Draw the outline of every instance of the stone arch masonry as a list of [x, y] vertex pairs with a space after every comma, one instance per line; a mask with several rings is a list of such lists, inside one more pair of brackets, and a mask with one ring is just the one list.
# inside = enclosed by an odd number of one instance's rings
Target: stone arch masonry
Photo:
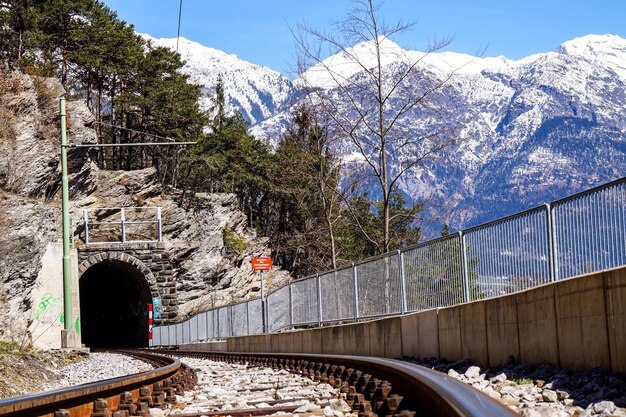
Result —
[[79, 278], [92, 266], [107, 260], [115, 260], [127, 263], [137, 268], [146, 278], [152, 297], [160, 297], [162, 305], [161, 324], [167, 324], [174, 321], [178, 313], [178, 303], [173, 266], [168, 252], [160, 244], [118, 244], [92, 245], [78, 249], [78, 274]]

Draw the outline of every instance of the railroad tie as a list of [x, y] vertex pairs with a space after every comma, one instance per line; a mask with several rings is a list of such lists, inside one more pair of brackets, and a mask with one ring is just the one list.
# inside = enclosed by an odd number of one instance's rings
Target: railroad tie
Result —
[[137, 408], [134, 415], [144, 417], [149, 417], [150, 415], [149, 406], [147, 402], [141, 401], [134, 404], [138, 407]]
[[352, 370], [352, 372], [349, 377], [348, 382], [348, 383], [350, 386], [354, 386], [356, 390], [356, 385], [357, 381], [361, 378], [362, 372], [363, 371], [357, 370]]
[[387, 397], [382, 403], [377, 410], [377, 414], [381, 417], [392, 417], [397, 415], [396, 412], [403, 398], [402, 396], [396, 394], [392, 394]]
[[176, 401], [175, 394], [175, 390], [172, 386], [172, 382], [170, 378], [163, 380], [163, 391], [165, 392], [166, 396], [165, 401], [168, 402], [172, 403]]
[[107, 401], [105, 399], [99, 398], [100, 399], [96, 399], [93, 403], [93, 410], [91, 414], [91, 417], [112, 417], [112, 412], [108, 409], [107, 405]]
[[369, 374], [361, 374], [355, 385], [357, 393], [364, 393], [365, 390], [369, 382], [369, 380], [373, 377]]
[[372, 406], [370, 402], [364, 401], [359, 404], [358, 417], [374, 417], [374, 413], [372, 410]]
[[356, 388], [353, 386], [346, 384], [347, 388], [346, 393], [346, 398], [345, 400], [348, 405], [353, 409], [354, 409], [353, 405], [354, 405], [356, 398]]
[[139, 390], [139, 394], [138, 403], [146, 403], [149, 407], [153, 407], [154, 405], [154, 401], [152, 396], [151, 395], [150, 390], [148, 386], [141, 386]]
[[415, 417], [416, 413], [415, 411], [403, 410], [395, 414], [394, 413], [394, 417]]
[[368, 401], [372, 401], [375, 393], [381, 383], [380, 379], [375, 378], [371, 378], [367, 383], [362, 392], [365, 396], [365, 397]]
[[163, 385], [161, 381], [160, 381], [153, 383], [152, 395], [152, 399], [154, 406], [161, 408], [165, 407], [165, 400], [166, 394], [163, 389]]
[[131, 392], [126, 391], [120, 395], [120, 403], [117, 411], [127, 411], [128, 415], [132, 416], [136, 415], [137, 405], [133, 403], [133, 397]]
[[180, 396], [184, 395], [185, 390], [184, 389], [184, 384], [178, 376], [174, 376], [172, 379], [172, 386], [174, 390], [175, 394], [180, 395]]

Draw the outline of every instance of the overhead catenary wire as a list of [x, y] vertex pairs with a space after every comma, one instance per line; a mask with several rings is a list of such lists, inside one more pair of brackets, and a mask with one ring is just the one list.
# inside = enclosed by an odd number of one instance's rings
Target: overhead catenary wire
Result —
[[177, 36], [176, 51], [178, 54], [179, 47], [180, 29], [181, 25], [182, 7], [183, 0], [180, 0], [179, 6], [178, 23]]
[[96, 144], [76, 144], [68, 145], [69, 148], [94, 148], [117, 147], [122, 147], [145, 146], [181, 146], [194, 145], [198, 142], [142, 142], [140, 143], [130, 143]]
[[172, 142], [176, 142], [176, 139], [167, 136], [163, 136], [146, 132], [141, 131], [112, 124], [100, 121], [96, 121], [95, 123], [98, 124], [115, 128], [143, 135], [152, 137], [156, 139], [162, 139], [167, 140]]
[[127, 143], [97, 144], [72, 144], [67, 146], [70, 148], [94, 148], [117, 147], [144, 146], [177, 146], [194, 145], [198, 143], [195, 141], [178, 141], [173, 138], [150, 133], [124, 127], [104, 122], [95, 122], [95, 123], [131, 132], [156, 139], [166, 140], [169, 142], [149, 142]]

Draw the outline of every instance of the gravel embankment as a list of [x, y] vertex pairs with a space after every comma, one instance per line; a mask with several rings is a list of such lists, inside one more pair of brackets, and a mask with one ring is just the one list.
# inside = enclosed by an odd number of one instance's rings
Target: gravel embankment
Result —
[[471, 365], [468, 361], [450, 362], [433, 359], [418, 361], [409, 358], [409, 361], [446, 373], [450, 376], [469, 384], [490, 396], [499, 400], [526, 417], [582, 417], [603, 416], [626, 417], [626, 377], [603, 369], [596, 369], [575, 373], [549, 365], [539, 367], [521, 364], [513, 364], [496, 369], [483, 369]]
[[50, 390], [118, 377], [146, 371], [153, 369], [151, 365], [147, 363], [121, 354], [103, 353], [90, 353], [84, 360], [64, 366], [58, 370], [60, 378], [56, 382], [44, 384], [44, 390]]
[[0, 399], [14, 397], [106, 379], [149, 370], [152, 366], [144, 362], [122, 355], [103, 353], [92, 353], [88, 354], [79, 350], [58, 350], [38, 351], [31, 350], [27, 351], [0, 351]]

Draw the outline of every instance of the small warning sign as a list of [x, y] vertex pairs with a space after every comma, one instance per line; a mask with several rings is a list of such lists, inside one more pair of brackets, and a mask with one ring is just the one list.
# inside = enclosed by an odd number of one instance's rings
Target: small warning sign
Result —
[[252, 261], [252, 269], [255, 270], [270, 270], [272, 267], [272, 259], [268, 257], [266, 258], [253, 258]]

